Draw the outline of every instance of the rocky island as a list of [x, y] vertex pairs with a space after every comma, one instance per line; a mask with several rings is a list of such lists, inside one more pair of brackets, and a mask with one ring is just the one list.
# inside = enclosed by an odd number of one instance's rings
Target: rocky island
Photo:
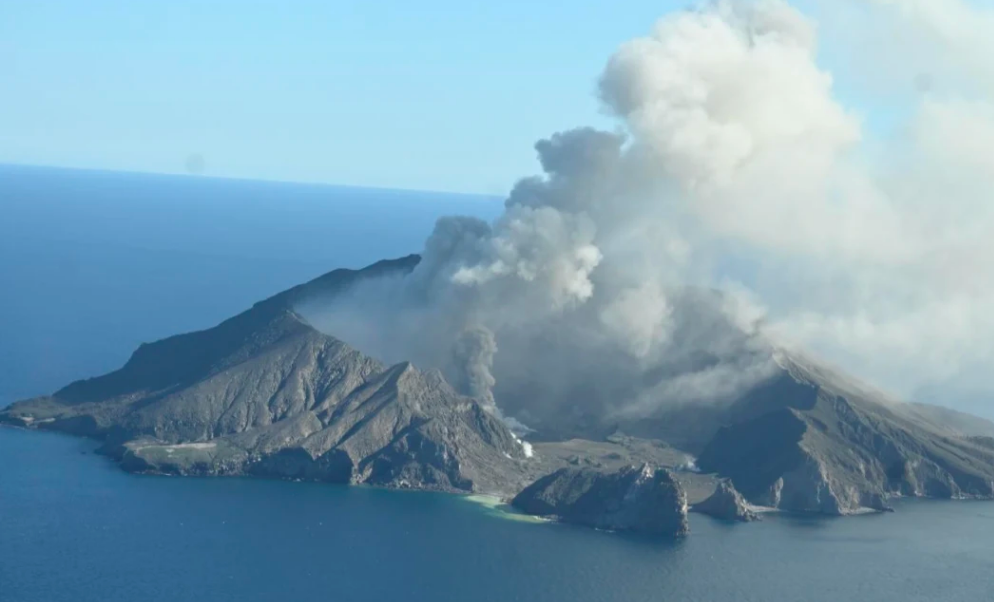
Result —
[[[753, 520], [752, 505], [785, 511], [840, 515], [886, 510], [888, 497], [900, 496], [991, 499], [994, 495], [994, 424], [948, 410], [897, 402], [809, 358], [766, 345], [751, 345], [741, 353], [766, 354], [773, 367], [764, 377], [727, 403], [666, 408], [655, 415], [626, 419], [604, 408], [588, 407], [582, 417], [562, 412], [534, 415], [527, 444], [499, 414], [476, 398], [457, 392], [437, 370], [422, 370], [407, 362], [389, 366], [314, 328], [294, 310], [300, 301], [317, 295], [335, 296], [361, 280], [409, 273], [421, 258], [413, 255], [355, 270], [337, 270], [270, 298], [208, 330], [175, 336], [139, 347], [121, 370], [71, 384], [49, 396], [18, 402], [0, 412], [0, 422], [100, 439], [102, 451], [130, 471], [190, 475], [245, 475], [462, 493], [479, 492], [502, 496], [523, 511], [594, 527], [678, 536], [687, 533], [687, 504], [701, 512], [733, 520]], [[699, 471], [686, 468], [695, 457]]]

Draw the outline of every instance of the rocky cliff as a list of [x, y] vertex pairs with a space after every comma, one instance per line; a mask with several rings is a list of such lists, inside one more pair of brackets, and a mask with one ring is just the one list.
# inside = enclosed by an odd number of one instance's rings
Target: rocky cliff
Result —
[[554, 518], [561, 521], [603, 529], [621, 531], [632, 531], [663, 536], [685, 536], [689, 531], [686, 494], [670, 472], [645, 464], [640, 467], [630, 467], [614, 472], [606, 473], [587, 468], [564, 468], [539, 479], [527, 487], [513, 499], [512, 505], [529, 514]]
[[778, 358], [782, 371], [753, 390], [752, 402], [763, 409], [750, 414], [748, 405], [734, 409], [740, 417], [719, 429], [698, 458], [700, 469], [730, 478], [738, 490], [753, 503], [794, 511], [842, 515], [888, 509], [886, 498], [897, 496], [948, 498], [991, 498], [994, 494], [994, 450], [983, 444], [983, 438], [962, 434], [952, 427], [924, 416], [918, 408], [897, 402], [802, 357], [782, 355]]
[[714, 517], [722, 520], [746, 522], [758, 520], [759, 516], [752, 507], [734, 487], [729, 481], [720, 481], [717, 486], [714, 493], [705, 500], [693, 506], [692, 511]]

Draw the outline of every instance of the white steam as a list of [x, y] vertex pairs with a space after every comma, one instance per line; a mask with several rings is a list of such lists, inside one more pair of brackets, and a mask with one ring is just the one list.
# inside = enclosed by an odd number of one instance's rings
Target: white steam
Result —
[[[443, 370], [458, 389], [529, 423], [567, 415], [649, 415], [667, 404], [728, 399], [771, 372], [770, 340], [810, 347], [861, 376], [900, 393], [963, 375], [994, 356], [994, 198], [994, 106], [985, 94], [994, 91], [994, 64], [970, 54], [994, 49], [994, 16], [954, 0], [853, 0], [818, 4], [829, 20], [845, 10], [864, 11], [891, 29], [929, 38], [913, 55], [931, 66], [953, 62], [977, 75], [968, 90], [956, 87], [957, 78], [924, 87], [918, 77], [907, 124], [884, 136], [864, 126], [858, 109], [844, 105], [833, 91], [833, 76], [819, 64], [816, 24], [783, 1], [720, 2], [664, 17], [647, 37], [625, 43], [609, 60], [600, 81], [600, 97], [619, 123], [617, 133], [582, 128], [557, 134], [535, 145], [544, 175], [520, 180], [506, 201], [506, 212], [492, 224], [469, 218], [444, 218], [426, 243], [422, 262], [409, 277], [370, 281], [329, 302], [309, 305], [304, 311], [317, 326], [387, 361], [406, 359]], [[864, 58], [884, 70], [893, 53], [886, 48]]]

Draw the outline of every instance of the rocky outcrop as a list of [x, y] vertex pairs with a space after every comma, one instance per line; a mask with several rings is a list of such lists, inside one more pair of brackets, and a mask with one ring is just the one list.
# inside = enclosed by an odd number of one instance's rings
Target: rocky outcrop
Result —
[[712, 495], [705, 500], [693, 506], [692, 511], [728, 521], [750, 522], [759, 519], [759, 515], [754, 511], [752, 507], [734, 487], [729, 481], [721, 481]]
[[825, 369], [791, 358], [781, 358], [784, 368], [780, 390], [797, 392], [765, 407], [766, 411], [721, 428], [697, 459], [701, 469], [730, 479], [749, 501], [790, 511], [838, 515], [888, 510], [887, 499], [894, 496], [910, 496], [944, 498], [994, 498], [994, 451], [976, 437], [959, 434], [949, 426], [933, 423], [917, 408], [908, 408]]
[[779, 490], [779, 508], [795, 512], [816, 513], [841, 516], [861, 513], [868, 511], [883, 511], [888, 510], [882, 490], [873, 480], [860, 481], [847, 478], [822, 461], [808, 455], [800, 466], [784, 474], [773, 487], [774, 491]]
[[513, 499], [512, 505], [525, 513], [601, 529], [637, 532], [661, 536], [680, 537], [689, 533], [686, 494], [668, 470], [654, 468], [646, 464], [639, 467], [629, 467], [613, 473], [604, 473], [588, 468], [564, 468], [539, 479], [527, 487]]

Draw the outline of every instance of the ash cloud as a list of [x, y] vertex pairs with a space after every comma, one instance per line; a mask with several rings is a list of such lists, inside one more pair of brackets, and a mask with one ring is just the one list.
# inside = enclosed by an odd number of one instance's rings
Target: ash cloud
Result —
[[[578, 127], [535, 144], [543, 175], [521, 179], [507, 198], [503, 215], [492, 223], [461, 217], [442, 218], [425, 245], [420, 265], [408, 277], [372, 280], [332, 300], [300, 308], [314, 325], [386, 361], [410, 360], [442, 371], [465, 394], [476, 396], [490, 409], [535, 425], [570, 416], [578, 424], [592, 416], [651, 416], [674, 404], [722, 402], [772, 373], [774, 346], [803, 346], [884, 387], [905, 394], [932, 383], [959, 377], [994, 353], [994, 239], [988, 234], [994, 222], [994, 162], [994, 105], [982, 94], [994, 89], [994, 70], [972, 58], [994, 39], [994, 17], [962, 3], [915, 0], [849, 0], [816, 4], [829, 25], [843, 10], [869, 11], [882, 27], [919, 34], [932, 26], [931, 41], [961, 30], [954, 47], [916, 48], [909, 82], [959, 52], [966, 57], [959, 63], [982, 80], [961, 91], [953, 78], [932, 78], [927, 91], [910, 84], [908, 123], [885, 136], [866, 127], [859, 109], [842, 102], [834, 90], [835, 77], [818, 62], [820, 28], [809, 18], [783, 1], [718, 2], [663, 17], [648, 36], [625, 43], [608, 60], [598, 86], [605, 109], [618, 120], [616, 132]], [[885, 71], [895, 52], [886, 48], [863, 58]]]

